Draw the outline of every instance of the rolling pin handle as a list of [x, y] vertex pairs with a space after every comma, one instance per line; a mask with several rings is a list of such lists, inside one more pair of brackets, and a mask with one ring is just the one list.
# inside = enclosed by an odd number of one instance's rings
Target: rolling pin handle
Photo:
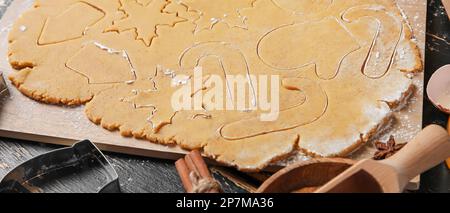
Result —
[[430, 125], [421, 132], [400, 151], [388, 159], [382, 161], [380, 162], [391, 166], [395, 168], [399, 175], [399, 182], [401, 187], [404, 187], [411, 179], [444, 161], [450, 156], [450, 137], [447, 131], [443, 128], [437, 125]]

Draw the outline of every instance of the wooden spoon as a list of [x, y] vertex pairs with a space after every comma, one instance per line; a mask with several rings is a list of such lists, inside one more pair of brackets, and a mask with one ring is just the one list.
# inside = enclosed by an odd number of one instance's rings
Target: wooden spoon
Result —
[[374, 192], [397, 193], [402, 192], [409, 181], [416, 176], [437, 165], [449, 157], [450, 157], [450, 137], [447, 131], [441, 127], [436, 125], [430, 125], [420, 133], [401, 150], [396, 154], [388, 159], [382, 161], [364, 160], [359, 162], [329, 182], [315, 192], [322, 193], [360, 192], [365, 193]]

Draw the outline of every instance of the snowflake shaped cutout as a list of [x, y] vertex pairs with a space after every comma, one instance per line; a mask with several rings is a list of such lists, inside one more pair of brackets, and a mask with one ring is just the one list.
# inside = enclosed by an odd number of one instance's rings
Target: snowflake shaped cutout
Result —
[[124, 14], [119, 20], [113, 22], [112, 26], [105, 30], [107, 32], [118, 32], [118, 33], [129, 30], [136, 30], [136, 40], [141, 40], [146, 46], [150, 46], [153, 40], [158, 36], [157, 32], [158, 28], [163, 26], [168, 27], [174, 27], [178, 23], [186, 21], [186, 19], [179, 17], [177, 13], [170, 13], [163, 10], [171, 2], [167, 0], [120, 0], [121, 7], [118, 10]]
[[174, 86], [175, 72], [168, 69], [163, 70], [159, 65], [156, 70], [152, 76], [147, 79], [144, 88], [134, 89], [131, 92], [132, 95], [128, 97], [122, 98], [121, 101], [131, 104], [135, 109], [149, 109], [150, 113], [147, 118], [147, 120], [151, 125], [154, 133], [157, 133], [160, 129], [166, 125], [170, 124], [173, 117], [177, 112], [171, 107], [166, 107], [171, 105], [171, 100], [169, 97], [180, 87]]
[[195, 33], [197, 33], [203, 30], [211, 30], [215, 25], [219, 23], [223, 23], [227, 24], [230, 28], [235, 27], [246, 29], [246, 17], [241, 15], [240, 10], [247, 8], [251, 8], [256, 0], [216, 0], [212, 2], [209, 0], [179, 0], [178, 2], [185, 5], [189, 8], [189, 11], [197, 12], [200, 16], [195, 22], [196, 26]]

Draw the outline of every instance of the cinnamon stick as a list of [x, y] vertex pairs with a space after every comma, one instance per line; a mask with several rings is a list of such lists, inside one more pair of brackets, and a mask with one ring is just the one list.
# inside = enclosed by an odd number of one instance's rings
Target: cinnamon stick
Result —
[[203, 178], [212, 178], [211, 174], [199, 150], [195, 150], [191, 152], [188, 155], [196, 166], [199, 173]]
[[201, 155], [200, 151], [194, 150], [188, 154], [182, 159], [178, 160], [175, 164], [178, 172], [181, 179], [186, 192], [191, 193], [201, 191], [199, 192], [212, 193], [218, 193], [220, 188], [217, 182], [213, 178], [208, 168]]
[[181, 160], [176, 161], [175, 165], [181, 180], [183, 185], [186, 192], [192, 192], [193, 188], [192, 182], [190, 180], [189, 174], [190, 172], [184, 159], [179, 159]]
[[190, 172], [193, 172], [199, 175], [197, 176], [200, 176], [200, 174], [198, 170], [196, 165], [194, 163], [189, 154], [187, 154], [184, 158], [185, 161], [188, 168]]

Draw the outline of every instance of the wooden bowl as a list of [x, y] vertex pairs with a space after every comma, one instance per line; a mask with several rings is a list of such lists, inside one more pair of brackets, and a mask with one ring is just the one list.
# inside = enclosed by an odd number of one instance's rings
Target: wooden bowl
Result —
[[445, 65], [437, 70], [431, 77], [427, 86], [427, 94], [430, 101], [439, 109], [445, 113], [450, 114], [450, 65]]
[[334, 178], [353, 165], [355, 161], [349, 159], [335, 158], [324, 158], [320, 159], [315, 159], [294, 164], [279, 171], [264, 182], [256, 192], [259, 193], [290, 193], [313, 192], [319, 187], [325, 184]]

